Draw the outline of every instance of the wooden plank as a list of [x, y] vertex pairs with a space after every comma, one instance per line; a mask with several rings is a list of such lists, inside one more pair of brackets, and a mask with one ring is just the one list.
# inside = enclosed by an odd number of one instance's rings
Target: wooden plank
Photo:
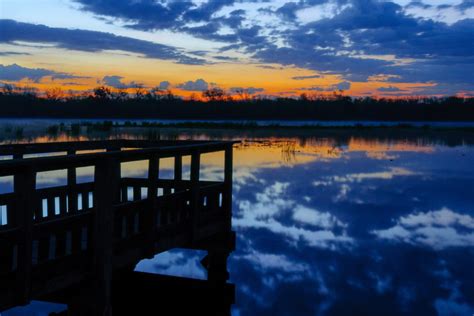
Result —
[[47, 214], [48, 218], [53, 218], [55, 215], [55, 205], [54, 196], [51, 196], [47, 198]]
[[80, 167], [92, 165], [99, 159], [107, 157], [112, 157], [122, 162], [145, 160], [150, 158], [152, 154], [157, 154], [159, 158], [172, 157], [179, 155], [189, 155], [198, 150], [202, 153], [224, 150], [228, 144], [234, 142], [209, 142], [205, 143], [159, 147], [148, 148], [126, 151], [116, 151], [66, 156], [43, 157], [24, 159], [0, 161], [0, 176], [9, 175], [13, 173], [20, 172], [22, 168], [31, 167], [35, 172], [63, 169], [67, 169], [73, 167]]
[[97, 313], [103, 315], [111, 315], [111, 292], [113, 248], [113, 225], [109, 225], [114, 222], [114, 207], [119, 201], [120, 165], [119, 161], [112, 158], [102, 159], [95, 164], [95, 194], [97, 203], [95, 208], [93, 241], [94, 247], [94, 263], [97, 286], [96, 303]]
[[[73, 213], [77, 212], [78, 207], [78, 203], [76, 187], [77, 185], [77, 179], [76, 168], [72, 166], [67, 169], [67, 184], [68, 206], [68, 211], [69, 213]], [[68, 152], [68, 156], [72, 156], [76, 154], [76, 150], [74, 149], [69, 149]]]
[[232, 193], [233, 171], [233, 144], [228, 144], [225, 150], [224, 183], [225, 187], [223, 197], [223, 208], [227, 215], [228, 219], [228, 227], [230, 231], [231, 229], [232, 207]]
[[200, 208], [200, 202], [199, 204], [200, 196], [199, 189], [200, 167], [200, 151], [195, 151], [191, 157], [191, 173], [190, 177], [191, 183], [191, 197], [192, 223], [192, 238], [193, 242], [197, 240], [198, 236], [198, 228]]
[[33, 222], [33, 213], [35, 197], [36, 181], [36, 175], [29, 167], [20, 173], [14, 175], [15, 210], [15, 225], [21, 229], [21, 236], [18, 241], [18, 270], [17, 291], [20, 302], [27, 303], [30, 298], [31, 285], [32, 267], [32, 242], [33, 238], [32, 234]]
[[83, 191], [81, 192], [82, 204], [82, 211], [89, 209], [89, 191]]
[[66, 195], [62, 195], [60, 196], [59, 209], [59, 213], [61, 216], [65, 216], [67, 213], [67, 201], [68, 197]]
[[9, 155], [14, 154], [20, 156], [23, 154], [42, 153], [55, 152], [64, 152], [72, 149], [76, 151], [89, 150], [96, 150], [105, 149], [109, 147], [138, 148], [160, 147], [180, 145], [199, 144], [204, 144], [210, 141], [188, 140], [161, 140], [157, 141], [141, 140], [135, 140], [119, 139], [117, 140], [89, 141], [57, 142], [16, 144], [0, 145], [0, 154], [5, 155]]
[[160, 216], [160, 211], [158, 205], [157, 190], [158, 186], [159, 170], [159, 165], [160, 161], [157, 156], [153, 156], [149, 159], [148, 168], [147, 188], [148, 188], [147, 198], [149, 202], [149, 207], [145, 209], [144, 216], [143, 214], [142, 228], [145, 233], [147, 237], [149, 246], [146, 250], [146, 256], [149, 258], [153, 257], [154, 253], [154, 238], [156, 234], [157, 228], [158, 216]]
[[136, 201], [141, 199], [141, 187], [136, 185], [137, 186], [133, 186], [133, 200]]
[[178, 155], [174, 157], [174, 185], [175, 191], [178, 191], [181, 183], [182, 181], [182, 156], [180, 155]]

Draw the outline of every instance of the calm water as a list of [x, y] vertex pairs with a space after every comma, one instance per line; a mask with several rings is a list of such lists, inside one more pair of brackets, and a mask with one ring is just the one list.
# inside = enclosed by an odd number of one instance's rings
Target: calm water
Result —
[[[474, 309], [474, 135], [458, 133], [433, 133], [429, 135], [413, 130], [406, 135], [386, 133], [356, 134], [348, 130], [335, 133], [314, 131], [299, 135], [281, 132], [236, 133], [208, 131], [161, 132], [161, 137], [210, 139], [233, 138], [245, 140], [234, 149], [233, 227], [237, 234], [237, 250], [231, 255], [228, 265], [232, 283], [236, 284], [236, 303], [233, 308], [233, 315], [473, 315]], [[199, 262], [204, 253], [175, 250], [141, 262], [136, 270], [205, 278], [205, 273]], [[203, 156], [204, 178], [221, 178], [222, 155]], [[145, 174], [145, 163], [123, 164], [123, 174], [140, 176]], [[39, 181], [43, 185], [54, 185], [62, 181], [60, 175], [45, 174]], [[140, 137], [135, 133], [120, 131], [120, 136]], [[85, 179], [91, 175], [92, 170], [83, 170], [80, 176]], [[162, 166], [171, 172], [171, 162]], [[17, 315], [14, 311], [4, 315]]]

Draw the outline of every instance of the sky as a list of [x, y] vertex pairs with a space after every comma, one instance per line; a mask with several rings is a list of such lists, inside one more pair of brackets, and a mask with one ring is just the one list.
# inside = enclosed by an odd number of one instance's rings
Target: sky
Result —
[[216, 86], [231, 92], [241, 89], [252, 95], [275, 96], [293, 96], [301, 94], [324, 94], [342, 90], [344, 94], [358, 96], [413, 96], [474, 95], [474, 0], [299, 0], [291, 1], [203, 0], [0, 0], [0, 82], [37, 88], [43, 91], [57, 87], [75, 92], [86, 92], [99, 85], [121, 88], [135, 87], [138, 83], [148, 89], [156, 87], [186, 97]]

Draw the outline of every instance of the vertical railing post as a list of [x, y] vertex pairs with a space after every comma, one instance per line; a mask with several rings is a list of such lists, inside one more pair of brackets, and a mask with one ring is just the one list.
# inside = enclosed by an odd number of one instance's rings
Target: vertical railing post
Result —
[[223, 199], [223, 207], [228, 217], [228, 221], [229, 229], [231, 229], [232, 207], [232, 193], [233, 171], [233, 144], [228, 144], [225, 150], [224, 176], [224, 183], [225, 187]]
[[[68, 208], [68, 212], [73, 213], [77, 211], [78, 207], [78, 203], [76, 187], [77, 183], [76, 168], [75, 166], [73, 167], [69, 167], [67, 170], [67, 184]], [[71, 149], [72, 150], [68, 150], [67, 154], [70, 156], [77, 154], [75, 150]]]
[[145, 214], [145, 219], [144, 223], [146, 228], [146, 232], [148, 239], [147, 243], [150, 247], [147, 252], [147, 255], [150, 259], [154, 254], [154, 248], [158, 219], [159, 214], [157, 193], [159, 172], [159, 159], [156, 154], [152, 155], [149, 160], [148, 171], [148, 188], [147, 197], [149, 201], [149, 208]]
[[181, 189], [182, 173], [182, 156], [180, 155], [176, 155], [174, 158], [174, 186], [175, 192], [179, 191]]
[[200, 166], [200, 152], [196, 150], [196, 151], [192, 153], [191, 162], [191, 173], [190, 177], [191, 183], [191, 199], [190, 203], [192, 215], [192, 238], [193, 242], [198, 239], [198, 235], [200, 215], [200, 195], [199, 188]]
[[36, 198], [35, 192], [36, 190], [36, 174], [31, 168], [27, 167], [20, 172], [14, 175], [15, 215], [15, 225], [20, 228], [20, 237], [18, 241], [18, 272], [17, 281], [19, 297], [22, 303], [26, 303], [30, 300], [32, 269], [32, 243], [33, 237], [32, 233], [33, 227], [33, 217]]
[[114, 215], [115, 205], [119, 203], [120, 161], [114, 157], [107, 157], [99, 161], [95, 166], [95, 187], [94, 194], [97, 202], [94, 214], [94, 237], [93, 241], [94, 247], [94, 266], [96, 270], [96, 300], [95, 309], [97, 315], [111, 315], [111, 288], [113, 265], [113, 245]]
[[149, 159], [148, 166], [148, 190], [147, 197], [152, 200], [156, 202], [157, 194], [159, 171], [159, 159], [155, 154]]

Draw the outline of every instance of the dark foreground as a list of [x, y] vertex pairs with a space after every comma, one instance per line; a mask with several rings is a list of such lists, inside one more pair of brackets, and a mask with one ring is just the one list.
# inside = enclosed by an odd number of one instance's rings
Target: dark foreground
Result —
[[[168, 299], [181, 292], [184, 296], [201, 291], [194, 299], [196, 307], [206, 307], [210, 301], [205, 301], [204, 292], [222, 291], [222, 302], [211, 305], [221, 311], [215, 315], [230, 314], [234, 286], [228, 285], [227, 258], [235, 248], [235, 236], [231, 229], [232, 155], [233, 142], [187, 141], [145, 141], [111, 140], [107, 141], [21, 144], [0, 146], [0, 154], [14, 156], [0, 162], [0, 176], [13, 178], [13, 183], [5, 183], [11, 191], [0, 195], [1, 214], [0, 229], [0, 311], [39, 300], [64, 304], [68, 307], [67, 315], [122, 315], [126, 310], [145, 311], [148, 299], [140, 291], [156, 289], [161, 284], [169, 287]], [[207, 281], [166, 278], [133, 271], [138, 262], [174, 248], [200, 249], [208, 252], [201, 264], [207, 271]], [[211, 182], [200, 180], [200, 155], [214, 152], [224, 152], [224, 180]], [[66, 184], [43, 188], [36, 184], [42, 173], [66, 170]], [[146, 178], [126, 177], [122, 176], [122, 164], [145, 160], [148, 164]], [[165, 181], [160, 175], [160, 161], [171, 158], [174, 162], [174, 179]], [[78, 181], [77, 171], [86, 167], [93, 168], [93, 181]], [[191, 158], [190, 180], [183, 179], [183, 155]], [[54, 152], [56, 156], [40, 157]], [[178, 306], [171, 310], [185, 309]]]

